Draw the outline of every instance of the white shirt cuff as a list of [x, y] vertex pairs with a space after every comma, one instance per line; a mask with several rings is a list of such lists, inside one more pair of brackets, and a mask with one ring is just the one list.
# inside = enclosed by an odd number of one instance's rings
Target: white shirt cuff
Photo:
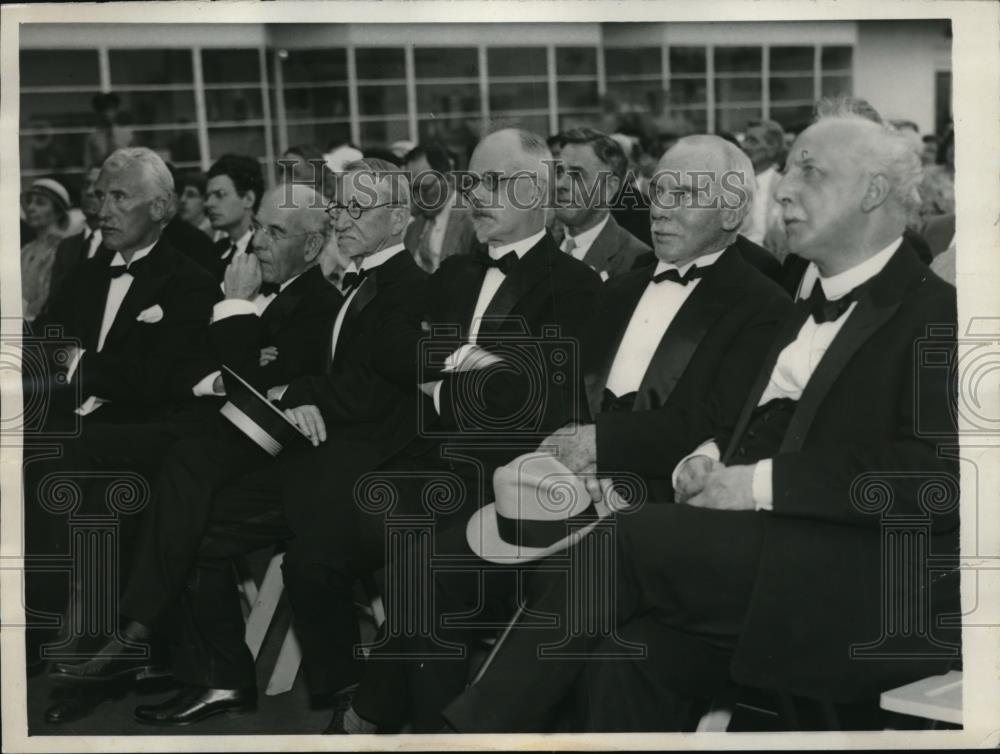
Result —
[[195, 396], [199, 396], [225, 395], [224, 391], [215, 392], [214, 387], [215, 380], [222, 374], [218, 369], [203, 378], [193, 387], [192, 391]]
[[268, 389], [266, 396], [270, 402], [277, 402], [281, 400], [286, 392], [289, 386], [288, 384], [280, 386], [275, 386]]
[[68, 367], [66, 376], [67, 380], [67, 385], [71, 383], [80, 362], [85, 352], [85, 349], [78, 349], [73, 359], [70, 363]]
[[756, 510], [773, 511], [772, 459], [765, 459], [755, 463], [752, 479], [752, 495]]
[[686, 461], [696, 456], [705, 456], [715, 461], [721, 460], [721, 452], [719, 447], [714, 440], [708, 440], [697, 448], [690, 454], [684, 457], [675, 467], [671, 476], [672, 486], [676, 492], [677, 478], [680, 470]]
[[213, 312], [212, 321], [213, 323], [228, 317], [249, 314], [258, 315], [258, 311], [253, 302], [243, 299], [231, 299], [227, 298], [215, 304], [213, 308]]
[[441, 412], [440, 401], [440, 396], [443, 384], [443, 381], [440, 380], [435, 383], [433, 394], [433, 401], [435, 410], [440, 416]]

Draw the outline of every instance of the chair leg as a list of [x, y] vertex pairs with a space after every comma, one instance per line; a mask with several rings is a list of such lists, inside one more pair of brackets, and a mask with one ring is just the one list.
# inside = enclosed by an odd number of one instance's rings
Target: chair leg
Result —
[[302, 659], [301, 649], [291, 623], [286, 633], [265, 692], [267, 696], [279, 695], [288, 691], [293, 687]]
[[246, 625], [245, 640], [255, 660], [256, 660], [262, 646], [276, 610], [283, 591], [283, 585], [281, 569], [284, 553], [277, 553], [271, 558]]

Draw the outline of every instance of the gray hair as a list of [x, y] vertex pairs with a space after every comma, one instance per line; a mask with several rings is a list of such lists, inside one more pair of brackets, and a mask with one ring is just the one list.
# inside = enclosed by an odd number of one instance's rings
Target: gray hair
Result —
[[735, 189], [740, 196], [740, 203], [737, 209], [741, 222], [749, 213], [754, 201], [757, 187], [754, 168], [749, 156], [733, 143], [718, 136], [701, 134], [682, 137], [671, 149], [683, 146], [703, 150], [716, 152], [721, 158], [719, 167], [724, 175], [718, 177], [716, 181], [722, 191], [729, 193]]
[[882, 119], [866, 101], [859, 100], [874, 112], [878, 120], [873, 119], [864, 108], [859, 109], [848, 101], [848, 108], [832, 109], [818, 116], [816, 122], [839, 120], [870, 123], [872, 138], [862, 148], [858, 161], [867, 166], [871, 175], [884, 175], [890, 185], [890, 195], [909, 216], [921, 205], [920, 187], [922, 176], [922, 166], [919, 153], [915, 150], [912, 135], [897, 129]]
[[400, 168], [396, 165], [384, 159], [372, 157], [367, 157], [345, 163], [342, 172], [343, 176], [352, 173], [358, 173], [370, 175], [378, 186], [389, 183], [388, 198], [394, 204], [409, 209], [411, 201], [410, 181], [408, 172]]
[[103, 163], [102, 170], [108, 168], [119, 170], [125, 169], [133, 165], [138, 165], [142, 172], [142, 180], [143, 186], [151, 199], [161, 198], [169, 203], [173, 201], [175, 191], [173, 178], [166, 164], [160, 156], [150, 149], [145, 147], [129, 147], [117, 149]]

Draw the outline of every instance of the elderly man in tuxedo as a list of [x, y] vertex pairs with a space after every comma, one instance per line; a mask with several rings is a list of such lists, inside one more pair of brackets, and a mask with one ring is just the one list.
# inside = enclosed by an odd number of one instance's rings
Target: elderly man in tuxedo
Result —
[[[669, 472], [693, 444], [712, 432], [708, 406], [714, 406], [724, 420], [734, 421], [750, 387], [745, 375], [758, 370], [779, 323], [792, 304], [782, 290], [746, 261], [733, 241], [753, 198], [752, 167], [738, 148], [715, 136], [696, 136], [682, 139], [660, 159], [651, 207], [652, 231], [657, 260], [608, 282], [602, 288], [582, 342], [582, 403], [573, 423], [544, 439], [539, 448], [556, 454], [569, 471], [592, 476], [598, 468], [602, 478], [627, 473], [642, 479], [632, 496], [672, 500]], [[463, 689], [467, 674], [466, 661], [424, 662], [419, 672], [411, 672], [407, 691], [394, 682], [404, 678], [401, 668], [390, 678], [388, 662], [378, 661], [364, 685], [355, 713], [384, 724], [402, 723], [409, 713], [419, 731], [441, 727], [440, 709]], [[473, 610], [479, 601], [481, 573], [475, 571], [436, 573], [436, 626], [441, 615]], [[430, 653], [434, 640], [465, 641], [475, 636], [474, 626], [411, 639], [405, 648], [415, 655]], [[437, 538], [434, 555], [460, 560], [471, 556], [464, 528]], [[514, 588], [497, 574], [490, 574], [493, 597]], [[572, 156], [571, 140], [562, 154]], [[705, 186], [704, 175], [715, 177]], [[417, 563], [423, 554], [412, 554]]]
[[[155, 486], [149, 567], [137, 572], [127, 588], [121, 612], [129, 618], [123, 637], [140, 641], [172, 614], [178, 618], [172, 654], [174, 677], [188, 685], [182, 693], [159, 705], [140, 707], [135, 714], [144, 723], [182, 726], [222, 712], [250, 711], [256, 704], [254, 664], [243, 638], [243, 625], [232, 567], [233, 558], [268, 544], [289, 540], [284, 573], [294, 608], [307, 620], [302, 631], [310, 687], [316, 695], [338, 690], [324, 686], [341, 678], [341, 654], [335, 652], [331, 669], [325, 644], [339, 637], [310, 631], [310, 605], [298, 595], [313, 596], [317, 578], [306, 565], [318, 536], [334, 537], [351, 523], [332, 516], [339, 502], [329, 487], [371, 466], [416, 432], [417, 358], [425, 300], [425, 275], [406, 252], [401, 240], [409, 212], [406, 178], [385, 161], [370, 159], [347, 164], [337, 204], [330, 207], [343, 250], [353, 259], [344, 281], [348, 294], [334, 321], [311, 329], [320, 340], [308, 351], [316, 367], [299, 371], [279, 371], [255, 383], [282, 406], [312, 442], [285, 448], [275, 462], [235, 429], [178, 444], [167, 457]], [[86, 664], [56, 668], [65, 681], [91, 681], [133, 675], [149, 663], [145, 658], [125, 657], [118, 639]], [[255, 244], [280, 232], [293, 239], [296, 234], [262, 217]], [[285, 493], [287, 483], [304, 484], [309, 498], [301, 500], [295, 490]], [[330, 590], [319, 570], [320, 600]], [[310, 201], [311, 213], [323, 214], [322, 206]], [[346, 617], [353, 619], [349, 599]], [[297, 185], [293, 191], [313, 191]], [[327, 469], [338, 463], [336, 475]]]
[[[42, 345], [51, 362], [41, 375], [25, 370], [26, 405], [39, 404], [48, 410], [39, 428], [25, 427], [25, 438], [30, 445], [56, 446], [58, 453], [25, 454], [25, 497], [28, 609], [61, 615], [66, 607], [66, 573], [35, 572], [30, 565], [31, 557], [64, 555], [69, 549], [67, 514], [52, 497], [59, 483], [80, 486], [72, 473], [79, 470], [62, 454], [72, 455], [73, 448], [86, 447], [109, 427], [150, 420], [166, 412], [185, 392], [185, 376], [200, 354], [191, 344], [201, 342], [211, 306], [219, 294], [208, 275], [162, 238], [172, 190], [171, 177], [160, 157], [146, 148], [116, 150], [103, 164], [93, 190], [99, 227], [106, 251], [83, 261], [50, 300], [43, 322], [45, 335]], [[29, 632], [29, 638], [44, 638], [41, 632]], [[51, 330], [63, 333], [61, 338], [50, 337]]]
[[610, 206], [624, 182], [628, 161], [620, 145], [608, 136], [592, 129], [580, 128], [561, 133], [563, 146], [556, 166], [557, 180], [555, 217], [566, 230], [559, 249], [590, 265], [605, 280], [628, 272], [642, 254], [651, 251], [647, 245], [619, 226], [610, 211]]
[[[883, 690], [945, 669], [959, 655], [954, 629], [943, 629], [937, 619], [958, 609], [957, 572], [934, 573], [918, 556], [897, 561], [903, 572], [885, 570], [894, 540], [883, 529], [914, 525], [931, 555], [949, 557], [957, 552], [957, 466], [947, 451], [957, 443], [949, 371], [935, 366], [955, 354], [956, 290], [926, 270], [902, 236], [919, 174], [919, 160], [910, 145], [890, 128], [835, 110], [798, 136], [776, 190], [792, 250], [817, 264], [819, 275], [808, 298], [797, 305], [776, 336], [735, 422], [722, 426], [675, 470], [677, 505], [646, 506], [616, 519], [614, 572], [603, 572], [615, 589], [614, 600], [588, 599], [584, 620], [615, 626], [614, 635], [566, 635], [566, 584], [545, 591], [530, 607], [562, 617], [556, 629], [535, 625], [512, 631], [484, 677], [445, 709], [445, 720], [460, 731], [524, 731], [540, 729], [558, 703], [575, 699], [581, 714], [574, 726], [589, 730], [680, 730], [689, 722], [694, 703], [735, 682], [838, 703], [874, 699]], [[538, 660], [538, 645], [561, 641], [563, 657]], [[889, 630], [931, 616], [929, 631]], [[624, 641], [643, 649], [641, 657], [614, 657]], [[932, 503], [919, 490], [928, 483], [946, 492]], [[939, 358], [920, 356], [929, 345]]]

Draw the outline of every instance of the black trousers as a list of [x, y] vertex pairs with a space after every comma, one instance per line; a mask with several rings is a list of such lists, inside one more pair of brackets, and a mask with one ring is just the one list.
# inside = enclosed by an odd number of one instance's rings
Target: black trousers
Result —
[[[75, 594], [74, 605], [86, 613], [86, 606], [118, 604], [117, 586], [124, 583], [132, 569], [142, 522], [153, 505], [153, 481], [168, 449], [183, 435], [202, 432], [212, 418], [212, 407], [194, 406], [154, 422], [102, 421], [102, 409], [78, 422], [76, 436], [53, 443], [38, 444], [24, 455], [25, 551], [28, 557], [26, 580], [26, 607], [42, 622], [42, 615], [61, 620], [68, 604], [71, 581], [79, 581], [83, 574], [101, 573], [101, 577], [76, 585], [88, 593]], [[87, 641], [81, 642], [80, 651], [101, 644], [107, 636], [94, 634], [94, 627], [82, 615], [74, 621], [88, 623]], [[99, 541], [99, 547], [87, 547]]]
[[[384, 462], [377, 447], [333, 436], [319, 449], [281, 459], [277, 464], [240, 476], [218, 492], [211, 504], [207, 530], [196, 559], [195, 574], [184, 591], [176, 615], [179, 622], [173, 649], [175, 679], [210, 688], [245, 688], [254, 685], [253, 659], [243, 640], [243, 626], [231, 563], [234, 557], [273, 543], [285, 542], [283, 576], [303, 652], [307, 684], [312, 695], [328, 694], [359, 680], [363, 667], [355, 649], [361, 639], [353, 603], [353, 585], [358, 576], [382, 568], [391, 539], [439, 521], [463, 520], [479, 503], [483, 480], [493, 472], [470, 460], [441, 458], [436, 446], [417, 441]], [[324, 469], [323, 484], [309, 484], [319, 477], [309, 471], [319, 462], [336, 466]], [[448, 486], [454, 493], [457, 482], [462, 493], [435, 498]]]
[[[445, 570], [434, 577], [432, 595], [438, 639], [465, 644], [475, 635], [468, 625], [447, 630], [448, 616], [468, 614], [486, 601], [481, 590], [494, 588], [508, 595], [520, 578], [529, 611], [507, 636], [489, 669], [475, 685], [463, 689], [468, 668], [455, 661], [432, 659], [426, 635], [395, 638], [393, 648], [410, 647], [414, 660], [373, 660], [354, 703], [360, 715], [388, 726], [412, 719], [416, 730], [438, 729], [445, 722], [460, 732], [544, 732], [552, 729], [570, 704], [574, 730], [680, 730], [689, 722], [693, 701], [710, 696], [727, 684], [729, 659], [737, 641], [752, 588], [760, 547], [761, 513], [702, 510], [682, 505], [649, 505], [604, 521], [562, 557], [531, 564], [512, 577], [510, 567], [483, 564], [479, 574], [458, 576]], [[461, 540], [450, 536], [444, 547], [461, 550]], [[409, 557], [411, 563], [426, 558], [417, 547]]]

